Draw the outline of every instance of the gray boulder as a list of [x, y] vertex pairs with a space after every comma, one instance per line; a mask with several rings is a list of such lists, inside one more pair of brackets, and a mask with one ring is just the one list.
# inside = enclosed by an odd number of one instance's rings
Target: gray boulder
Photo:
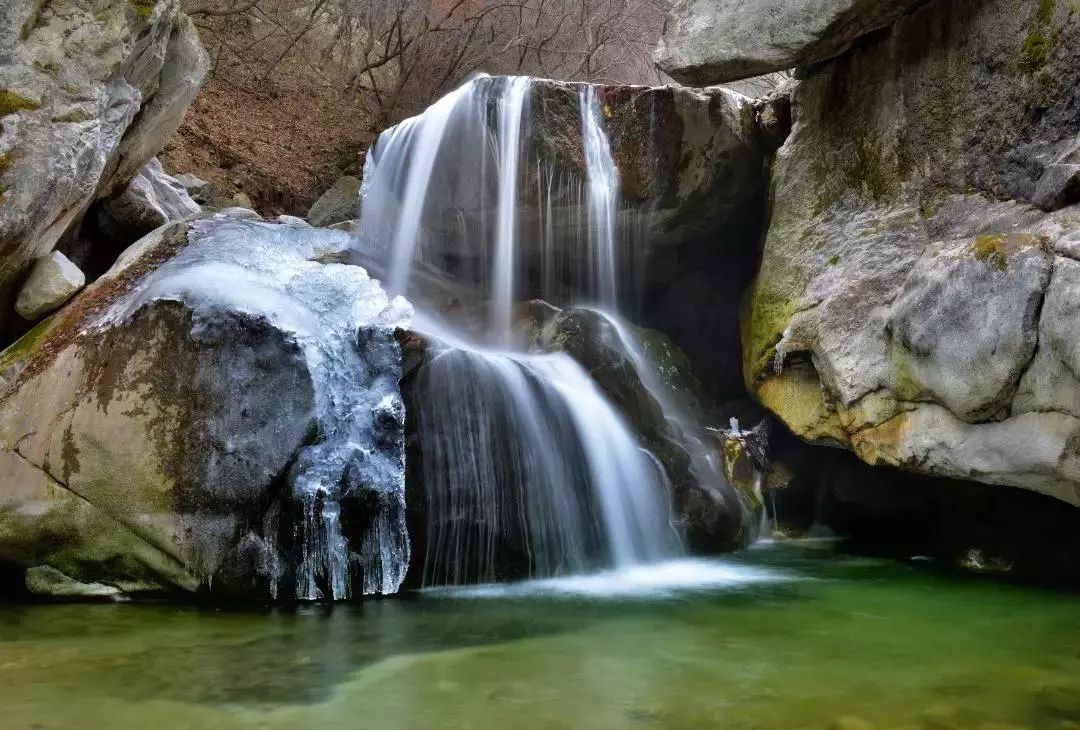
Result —
[[[0, 558], [28, 569], [47, 567], [76, 583], [112, 586], [119, 592], [207, 591], [246, 598], [335, 598], [397, 590], [409, 557], [404, 525], [402, 418], [398, 388], [401, 356], [392, 332], [409, 317], [403, 300], [393, 303], [361, 267], [318, 263], [350, 246], [347, 234], [264, 222], [243, 211], [171, 224], [143, 239], [69, 306], [0, 355]], [[38, 571], [35, 585], [71, 590]]]
[[13, 284], [33, 261], [50, 252], [63, 234], [77, 225], [92, 201], [118, 193], [154, 155], [177, 128], [207, 69], [208, 61], [190, 21], [180, 13], [178, 0], [160, 0], [155, 3], [114, 2], [99, 6], [68, 0], [47, 3], [6, 0], [0, 3], [0, 204], [0, 301], [10, 302]]
[[29, 321], [35, 321], [63, 305], [85, 285], [85, 277], [82, 271], [61, 253], [54, 252], [36, 262], [27, 280], [23, 285], [16, 300], [15, 309], [20, 316]]
[[928, 0], [679, 0], [669, 11], [665, 20], [663, 36], [655, 54], [656, 64], [674, 79], [689, 85], [703, 86], [737, 80], [814, 64], [841, 55], [861, 36], [888, 26]]
[[328, 226], [356, 219], [360, 201], [360, 181], [357, 177], [343, 176], [314, 203], [308, 213], [307, 220], [314, 226]]
[[200, 195], [211, 183], [187, 172], [179, 175], [174, 176], [175, 180], [181, 184], [193, 199]]
[[133, 241], [170, 222], [182, 219], [200, 212], [201, 208], [190, 196], [182, 183], [165, 172], [160, 162], [154, 157], [139, 173], [120, 194], [106, 200], [99, 211], [99, 228], [101, 232], [121, 240]]
[[862, 459], [930, 474], [1024, 487], [1080, 505], [1080, 396], [1075, 375], [1075, 261], [1080, 255], [1080, 209], [1063, 181], [1080, 131], [1078, 104], [1080, 28], [1064, 3], [988, 1], [981, 3], [929, 3], [898, 19], [889, 32], [868, 37], [836, 59], [805, 69], [792, 98], [795, 124], [774, 165], [772, 209], [761, 264], [744, 311], [743, 365], [746, 384], [762, 403], [805, 440], [852, 448]]

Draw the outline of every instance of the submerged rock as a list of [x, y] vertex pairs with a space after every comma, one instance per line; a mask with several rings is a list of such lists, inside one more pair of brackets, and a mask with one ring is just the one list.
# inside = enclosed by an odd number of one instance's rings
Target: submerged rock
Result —
[[152, 158], [178, 126], [207, 69], [208, 60], [190, 20], [179, 12], [178, 0], [160, 0], [151, 3], [117, 2], [90, 4], [68, 0], [46, 3], [5, 0], [0, 5], [0, 300], [9, 307], [12, 285], [33, 261], [49, 253], [65, 232], [76, 227], [92, 201], [117, 193]]
[[771, 217], [760, 268], [744, 312], [743, 369], [748, 387], [797, 434], [808, 440], [853, 448], [862, 459], [931, 474], [1028, 488], [1080, 506], [1080, 386], [1071, 354], [1080, 346], [1070, 293], [1080, 231], [1080, 207], [1045, 191], [1080, 135], [1078, 109], [1080, 24], [1064, 3], [991, 1], [982, 3], [931, 3], [898, 20], [890, 31], [867, 38], [839, 58], [805, 71], [794, 93], [795, 127], [776, 159]]
[[347, 234], [263, 222], [239, 211], [169, 225], [144, 238], [69, 306], [0, 355], [0, 374], [6, 382], [0, 403], [0, 559], [28, 568], [47, 566], [77, 582], [115, 585], [122, 591], [207, 591], [246, 598], [344, 598], [354, 594], [396, 591], [409, 559], [404, 523], [401, 403], [397, 383], [401, 358], [392, 333], [410, 314], [404, 302], [393, 303], [361, 267], [317, 261], [350, 246]]
[[766, 0], [749, 3], [744, 0], [679, 0], [669, 12], [665, 20], [663, 37], [655, 54], [655, 61], [663, 71], [682, 83], [699, 86], [722, 83], [815, 64], [842, 54], [861, 36], [886, 27], [929, 0]]
[[82, 271], [61, 253], [54, 252], [36, 262], [27, 280], [22, 286], [15, 304], [16, 312], [27, 321], [35, 321], [63, 305], [85, 285], [85, 277]]

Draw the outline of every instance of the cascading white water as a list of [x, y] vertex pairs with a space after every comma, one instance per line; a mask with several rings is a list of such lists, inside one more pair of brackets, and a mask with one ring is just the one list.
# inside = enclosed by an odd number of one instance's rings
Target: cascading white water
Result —
[[590, 264], [593, 270], [593, 290], [603, 306], [613, 308], [617, 307], [617, 289], [615, 240], [616, 236], [616, 215], [620, 193], [619, 188], [619, 174], [613, 158], [608, 138], [603, 127], [604, 113], [595, 87], [591, 85], [582, 86], [580, 97], [582, 124], [582, 137], [588, 173], [589, 211]]
[[499, 113], [498, 140], [499, 155], [497, 232], [494, 264], [492, 302], [492, 320], [497, 339], [508, 345], [511, 337], [511, 310], [514, 299], [515, 270], [517, 247], [517, 218], [518, 208], [519, 162], [522, 144], [521, 135], [523, 108], [525, 104], [530, 81], [528, 77], [513, 77], [498, 102]]
[[679, 437], [680, 442], [687, 446], [691, 457], [691, 465], [698, 483], [706, 487], [713, 486], [717, 488], [726, 483], [716, 451], [707, 444], [709, 438], [692, 405], [684, 401], [681, 390], [667, 379], [648, 355], [642, 342], [627, 324], [617, 316], [603, 310], [594, 310], [608, 323], [619, 341], [620, 349], [630, 357], [639, 380], [660, 407], [665, 419]]
[[423, 474], [427, 494], [428, 528], [424, 583], [429, 586], [493, 581], [506, 575], [498, 564], [499, 554], [528, 554], [529, 577], [574, 574], [611, 565], [619, 567], [657, 560], [679, 553], [678, 536], [672, 527], [662, 467], [640, 447], [622, 419], [576, 362], [564, 354], [531, 354], [487, 350], [470, 345], [430, 321], [417, 321], [416, 330], [426, 333], [438, 351], [424, 368], [420, 390], [425, 396], [417, 412], [418, 434], [424, 447]]
[[[481, 77], [466, 84], [424, 113], [383, 134], [373, 147], [365, 172], [361, 249], [389, 264], [394, 291], [407, 292], [412, 262], [457, 266], [480, 253], [481, 263], [463, 272], [488, 294], [490, 318], [481, 346], [428, 317], [418, 316], [412, 329], [426, 336], [431, 351], [419, 377], [416, 419], [422, 455], [427, 527], [424, 584], [444, 585], [521, 576], [501, 561], [524, 563], [529, 577], [547, 577], [660, 560], [681, 554], [681, 539], [674, 528], [667, 478], [659, 461], [642, 448], [626, 423], [577, 363], [565, 355], [537, 355], [512, 349], [511, 328], [524, 231], [540, 243], [542, 289], [577, 279], [575, 272], [562, 271], [554, 251], [561, 231], [586, 232], [580, 241], [588, 247], [589, 272], [578, 292], [613, 306], [616, 302], [616, 214], [619, 199], [618, 174], [603, 126], [603, 112], [593, 87], [583, 87], [578, 97], [587, 168], [586, 183], [539, 160], [527, 165], [530, 79]], [[486, 264], [490, 237], [494, 242], [490, 266]]]

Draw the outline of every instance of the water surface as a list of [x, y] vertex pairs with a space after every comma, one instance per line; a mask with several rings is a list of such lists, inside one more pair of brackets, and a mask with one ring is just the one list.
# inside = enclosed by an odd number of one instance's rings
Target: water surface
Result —
[[382, 730], [433, 728], [669, 728], [785, 729], [790, 728], [975, 728], [981, 730], [1080, 728], [1080, 596], [936, 573], [920, 562], [905, 564], [840, 556], [820, 547], [773, 546], [707, 564], [681, 563], [667, 567], [666, 575], [630, 574], [517, 586], [434, 592], [331, 609], [242, 613], [159, 605], [0, 606], [0, 725], [7, 730], [90, 728], [172, 730], [182, 728], [378, 728]]

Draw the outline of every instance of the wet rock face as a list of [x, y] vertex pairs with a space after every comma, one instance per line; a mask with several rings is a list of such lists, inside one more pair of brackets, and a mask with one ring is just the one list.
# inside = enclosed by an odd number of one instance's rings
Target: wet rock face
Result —
[[[764, 105], [722, 88], [700, 90], [672, 87], [597, 86], [594, 114], [606, 135], [618, 174], [619, 200], [616, 225], [621, 232], [616, 253], [623, 279], [634, 275], [636, 248], [674, 248], [703, 237], [717, 249], [741, 247], [744, 238], [717, 235], [734, 221], [742, 222], [751, 204], [765, 196], [769, 158], [786, 131], [783, 118], [770, 113], [768, 126], [758, 121]], [[583, 138], [583, 85], [538, 79], [529, 84], [523, 125], [517, 206], [519, 254], [527, 271], [544, 269], [541, 258], [560, 271], [565, 287], [581, 287], [577, 274], [587, 269], [589, 227], [588, 173]], [[484, 247], [476, 242], [495, 239], [495, 217], [483, 210], [496, 204], [494, 178], [483, 176], [474, 141], [484, 132], [455, 118], [445, 135], [438, 164], [431, 177], [434, 193], [425, 198], [425, 214], [420, 233], [425, 262], [464, 278], [484, 269]], [[473, 93], [489, 106], [480, 114], [493, 140], [497, 130], [499, 86], [508, 82], [504, 77], [476, 80]], [[373, 181], [382, 151], [378, 142], [370, 153], [366, 178]], [[547, 288], [522, 281], [521, 296], [552, 296]], [[400, 202], [405, 190], [389, 190]], [[393, 135], [385, 135], [384, 144], [392, 144]]]
[[700, 400], [700, 387], [690, 372], [684, 355], [659, 332], [631, 331], [629, 325], [621, 324], [621, 332], [614, 321], [593, 309], [569, 308], [558, 314], [543, 330], [544, 349], [568, 354], [580, 363], [625, 418], [644, 445], [663, 465], [671, 484], [675, 506], [689, 547], [700, 552], [723, 552], [739, 548], [747, 537], [744, 511], [738, 495], [719, 469], [709, 469], [708, 458], [721, 458], [715, 441], [704, 432], [707, 406]]
[[0, 3], [0, 292], [4, 307], [10, 306], [12, 285], [32, 261], [50, 252], [64, 233], [76, 226], [94, 200], [119, 192], [156, 153], [179, 125], [209, 65], [191, 22], [179, 12], [179, 3], [173, 0], [144, 3], [120, 2], [89, 4], [67, 0], [46, 3], [5, 0]]
[[701, 86], [722, 83], [810, 65], [838, 56], [849, 48], [861, 36], [886, 27], [928, 0], [769, 0], [750, 2], [743, 0], [679, 0], [668, 13], [661, 42], [655, 54], [656, 63], [665, 72], [682, 83]]
[[808, 440], [848, 446], [869, 463], [894, 465], [930, 474], [1025, 487], [1080, 505], [1078, 392], [1071, 354], [1076, 339], [1068, 293], [1080, 239], [1080, 207], [1070, 191], [1071, 157], [1080, 136], [1080, 22], [1065, 2], [929, 3], [835, 59], [805, 71], [793, 96], [794, 127], [775, 164], [773, 206], [761, 265], [744, 313], [743, 366], [747, 386], [797, 434]]
[[[703, 89], [615, 86], [598, 88], [602, 120], [619, 174], [620, 194], [625, 205], [649, 209], [652, 242], [662, 244], [678, 244], [703, 231], [713, 231], [741, 214], [740, 208], [766, 187], [768, 157], [786, 132], [764, 127], [758, 120], [759, 106], [740, 95], [722, 88]], [[580, 85], [541, 81], [532, 86], [530, 102], [533, 123], [528, 135], [539, 156], [564, 171], [585, 179], [586, 169], [581, 130]]]
[[[344, 548], [345, 581], [354, 580], [356, 593], [383, 589], [397, 578], [368, 528], [388, 511], [369, 504], [372, 490], [403, 506], [402, 414], [396, 388], [401, 359], [391, 332], [408, 310], [394, 309], [380, 287], [358, 267], [316, 261], [350, 245], [346, 234], [222, 214], [158, 230], [124, 254], [113, 270], [0, 357], [5, 384], [0, 411], [0, 559], [37, 570], [34, 590], [80, 591], [79, 584], [112, 586], [119, 593], [207, 590], [248, 599], [297, 597], [305, 557], [321, 558], [318, 550], [294, 537], [305, 532], [298, 480], [323, 478], [317, 498], [343, 512], [355, 503], [369, 513], [367, 523], [357, 519]], [[317, 562], [310, 573], [313, 584], [329, 585], [331, 579]], [[391, 539], [403, 517], [374, 525]], [[339, 393], [347, 376], [351, 391]]]

